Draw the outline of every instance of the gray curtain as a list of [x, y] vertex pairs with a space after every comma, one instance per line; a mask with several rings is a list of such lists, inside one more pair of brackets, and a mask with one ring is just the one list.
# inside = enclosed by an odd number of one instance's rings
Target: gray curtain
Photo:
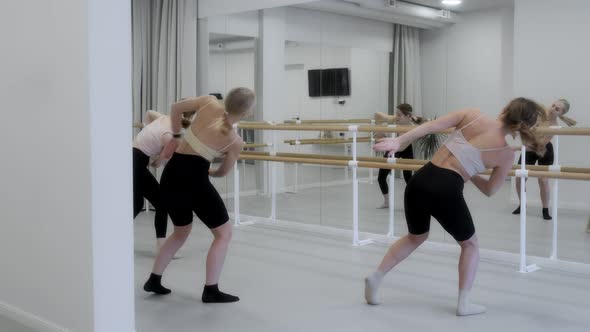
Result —
[[403, 102], [412, 105], [415, 115], [422, 115], [422, 104], [421, 85], [420, 56], [419, 29], [394, 23], [393, 32], [393, 49], [390, 58], [390, 77], [389, 84], [390, 88], [389, 101], [389, 112], [392, 114], [396, 106]]
[[195, 0], [132, 0], [133, 76], [133, 117], [135, 122], [141, 122], [143, 115], [148, 110], [156, 110], [163, 113], [168, 113], [170, 105], [181, 98], [183, 69], [182, 64], [182, 53], [183, 49], [187, 1]]

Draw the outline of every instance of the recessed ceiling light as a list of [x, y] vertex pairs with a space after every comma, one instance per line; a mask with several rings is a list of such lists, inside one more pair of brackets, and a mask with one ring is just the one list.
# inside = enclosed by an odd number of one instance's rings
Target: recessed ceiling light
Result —
[[462, 3], [462, 1], [460, 0], [442, 0], [442, 4], [445, 5], [458, 5]]

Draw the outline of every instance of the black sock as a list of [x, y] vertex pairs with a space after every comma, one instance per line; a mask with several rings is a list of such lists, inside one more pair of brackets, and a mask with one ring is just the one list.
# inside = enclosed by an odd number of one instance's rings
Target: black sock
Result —
[[161, 284], [161, 280], [162, 276], [152, 273], [147, 281], [144, 286], [144, 290], [147, 292], [152, 292], [159, 295], [163, 295], [171, 293], [171, 290], [162, 286]]
[[217, 284], [213, 285], [205, 285], [202, 296], [202, 302], [207, 303], [228, 303], [240, 301], [238, 297], [224, 293], [220, 291]]
[[520, 213], [520, 205], [511, 213], [515, 215], [521, 214]]
[[546, 220], [552, 220], [552, 217], [549, 215], [548, 208], [544, 208], [542, 209], [543, 217]]

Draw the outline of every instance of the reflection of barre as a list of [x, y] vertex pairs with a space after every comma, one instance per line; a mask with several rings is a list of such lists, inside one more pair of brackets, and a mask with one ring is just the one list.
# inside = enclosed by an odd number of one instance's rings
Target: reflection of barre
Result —
[[[310, 164], [341, 166], [350, 166], [350, 159], [346, 160], [329, 159], [321, 158], [304, 158], [288, 157], [272, 156], [256, 154], [249, 154], [241, 154], [240, 158], [246, 160], [256, 160], [280, 162]], [[524, 174], [517, 174], [517, 171], [511, 171], [507, 176], [520, 176], [537, 177], [561, 179], [572, 180], [579, 180], [590, 181], [590, 173], [548, 172], [550, 171], [529, 171]], [[397, 158], [395, 164], [384, 162], [367, 162], [358, 160], [357, 167], [368, 168], [374, 168], [393, 169], [417, 171], [424, 165], [412, 164], [397, 163], [402, 160]], [[492, 174], [489, 170], [481, 174]]]
[[539, 127], [534, 130], [535, 133], [546, 135], [559, 135], [580, 136], [590, 136], [590, 128], [555, 128]]
[[[273, 125], [255, 124], [240, 122], [237, 126], [242, 129], [263, 130], [274, 130], [297, 131], [326, 131], [349, 132], [354, 126], [354, 130], [358, 132], [365, 132], [369, 133], [374, 132], [380, 132], [403, 133], [415, 128], [417, 126], [399, 126], [393, 127], [389, 126], [367, 125], [352, 126], [338, 125], [324, 125], [302, 124], [277, 124]], [[443, 133], [451, 133], [452, 129], [441, 132]]]
[[[297, 158], [312, 158], [316, 159], [339, 160], [345, 160], [347, 161], [352, 160], [350, 156], [338, 155], [331, 155], [311, 154], [293, 153], [289, 153], [277, 152], [276, 156], [282, 157]], [[386, 159], [378, 157], [357, 157], [357, 161], [376, 162], [386, 162]], [[241, 156], [244, 155], [248, 155], [269, 156], [269, 153], [266, 152], [249, 151], [245, 152], [242, 152]], [[412, 164], [418, 164], [420, 163], [410, 162], [414, 159], [396, 159], [397, 163]], [[424, 160], [424, 164], [428, 163]]]
[[[335, 139], [329, 138], [331, 139], [310, 139], [288, 140], [284, 140], [284, 144], [285, 143], [292, 145], [324, 145], [343, 144], [347, 144], [353, 142], [352, 138], [348, 138], [344, 139], [334, 138]], [[357, 138], [357, 142], [370, 142], [371, 137], [361, 137]]]
[[[541, 171], [549, 173], [569, 173], [590, 174], [590, 168], [567, 167], [561, 166], [560, 171], [552, 170], [551, 166], [526, 165], [526, 170], [533, 171]], [[351, 160], [350, 156], [334, 155], [308, 154], [290, 153], [276, 152], [276, 156], [280, 157], [299, 158], [308, 158], [332, 160]], [[396, 164], [417, 165], [424, 165], [428, 163], [428, 160], [395, 158]], [[387, 164], [387, 159], [378, 157], [357, 157], [357, 161], [381, 163]], [[265, 152], [259, 152], [250, 151], [246, 152], [243, 152], [242, 155], [249, 155], [268, 156], [269, 154]], [[511, 168], [514, 170], [520, 169], [520, 165], [515, 165]]]
[[[350, 131], [350, 126], [327, 125], [291, 124], [281, 124], [269, 125], [242, 123], [242, 122], [237, 126], [243, 129], [266, 130], [282, 130], [305, 131], [335, 131], [346, 132]], [[537, 128], [534, 132], [544, 135], [571, 135], [590, 136], [590, 128]], [[394, 127], [374, 125], [361, 125], [354, 128], [358, 132], [379, 132], [402, 133], [412, 130], [416, 126], [398, 126]], [[450, 133], [454, 130], [449, 128], [448, 130], [442, 131], [439, 133]]]
[[[251, 160], [268, 161], [292, 163], [311, 164], [321, 165], [342, 166], [348, 167], [350, 165], [349, 160], [322, 159], [318, 158], [305, 158], [283, 157], [263, 155], [245, 153], [240, 155], [240, 159]], [[413, 165], [409, 164], [401, 165], [372, 162], [359, 162], [355, 164], [359, 167], [368, 168], [372, 167], [375, 168], [403, 169], [408, 170], [419, 170], [423, 165]]]
[[340, 119], [342, 120], [334, 119], [327, 119], [323, 120], [285, 120], [284, 123], [287, 124], [341, 124], [348, 123], [346, 124], [354, 123], [352, 124], [368, 123], [372, 123], [372, 120], [368, 119]]
[[267, 121], [240, 121], [238, 125], [238, 127], [243, 124], [252, 125], [267, 125], [270, 123]]
[[273, 145], [269, 143], [245, 143], [243, 146], [244, 149], [249, 148], [254, 148], [269, 147]]
[[134, 123], [132, 127], [135, 128], [142, 129], [144, 128], [144, 124], [142, 123]]

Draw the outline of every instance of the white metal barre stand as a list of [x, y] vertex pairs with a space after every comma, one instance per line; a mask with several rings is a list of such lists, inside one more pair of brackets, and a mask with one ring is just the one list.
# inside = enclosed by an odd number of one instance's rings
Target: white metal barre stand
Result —
[[[250, 225], [255, 224], [250, 221], [242, 222], [240, 216], [240, 181], [238, 161], [237, 159], [234, 168], [234, 226], [243, 226]], [[234, 124], [234, 128], [237, 132], [237, 124]]]
[[[270, 219], [273, 221], [277, 221], [276, 216], [277, 182], [277, 171], [276, 162], [270, 162], [271, 178], [270, 186], [271, 192], [271, 212]], [[277, 137], [276, 130], [272, 130], [272, 146], [271, 150], [269, 154], [271, 156], [276, 156], [277, 142]], [[275, 122], [270, 122], [271, 125], [275, 125]]]
[[[393, 170], [391, 170], [388, 182], [389, 182], [388, 197], [389, 203], [388, 201], [389, 209], [389, 230], [386, 237], [394, 238], [394, 230], [395, 226], [394, 224], [395, 218], [394, 204], [395, 186], [395, 178]], [[388, 164], [396, 164], [396, 157], [390, 157], [386, 159]]]
[[[375, 141], [374, 136], [374, 132], [370, 132], [369, 134], [370, 144], [370, 156], [373, 157], [375, 156], [375, 152], [374, 152], [373, 148]], [[374, 172], [373, 168], [370, 168], [369, 171], [369, 184], [374, 184], [374, 180], [373, 175], [374, 177]], [[371, 125], [375, 125], [375, 120], [371, 120]]]
[[352, 182], [353, 184], [353, 246], [356, 247], [365, 245], [373, 243], [373, 240], [369, 239], [363, 240], [359, 240], [359, 211], [358, 184], [357, 169], [358, 171], [357, 150], [357, 134], [358, 126], [349, 126], [348, 130], [352, 133], [353, 137], [352, 148], [352, 159], [349, 163], [349, 167], [352, 168], [352, 172], [353, 178]]
[[526, 163], [526, 148], [525, 145], [521, 146], [521, 169], [516, 171], [516, 176], [520, 178], [520, 182], [521, 186], [520, 191], [520, 195], [521, 199], [520, 204], [521, 209], [520, 212], [520, 264], [519, 273], [528, 273], [533, 272], [539, 270], [539, 267], [535, 264], [530, 265], [526, 265], [527, 261], [526, 256], [526, 214], [527, 210], [526, 183], [526, 179], [528, 176], [528, 171], [525, 167]]
[[[550, 259], [557, 260], [557, 251], [558, 219], [558, 189], [559, 181], [557, 178], [553, 180], [553, 194], [552, 215], [553, 223], [552, 246], [552, 250], [551, 254]], [[549, 167], [549, 171], [554, 172], [561, 172], [561, 167], [559, 161], [559, 136], [555, 134], [554, 139], [554, 163]], [[552, 126], [551, 128], [561, 129], [561, 126]]]

